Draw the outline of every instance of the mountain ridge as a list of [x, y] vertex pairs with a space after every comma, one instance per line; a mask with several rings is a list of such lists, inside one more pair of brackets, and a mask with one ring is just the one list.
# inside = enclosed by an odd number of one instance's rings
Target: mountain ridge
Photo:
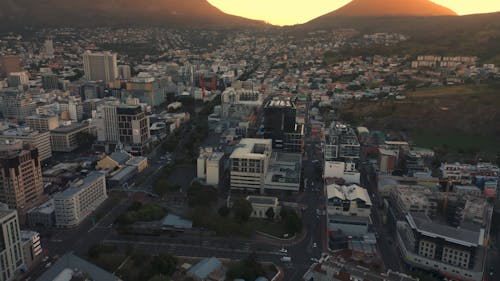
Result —
[[34, 27], [73, 26], [121, 25], [128, 24], [147, 25], [168, 24], [174, 26], [205, 27], [257, 27], [267, 25], [262, 21], [253, 20], [224, 13], [206, 0], [110, 0], [103, 1], [99, 0], [1, 0], [0, 5], [0, 28], [6, 30], [26, 26]]
[[437, 4], [428, 0], [352, 0], [352, 1], [338, 9], [323, 16], [458, 16], [455, 12], [448, 8]]

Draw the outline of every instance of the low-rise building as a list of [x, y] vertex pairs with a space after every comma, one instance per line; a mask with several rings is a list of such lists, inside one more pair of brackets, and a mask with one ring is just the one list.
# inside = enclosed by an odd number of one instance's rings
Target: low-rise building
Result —
[[50, 131], [42, 132], [34, 131], [26, 127], [27, 128], [22, 128], [7, 130], [3, 131], [0, 135], [0, 140], [9, 140], [18, 139], [24, 142], [29, 143], [35, 146], [38, 150], [40, 161], [46, 160], [52, 157], [52, 152], [50, 136]]
[[242, 139], [233, 152], [230, 157], [231, 163], [231, 169], [230, 174], [231, 178], [230, 183], [231, 189], [235, 189], [253, 191], [260, 191], [263, 187], [262, 183], [267, 173], [272, 152], [272, 139]]
[[51, 227], [55, 225], [55, 211], [54, 200], [50, 199], [42, 204], [29, 210], [27, 213], [27, 222], [28, 226], [33, 227], [41, 227], [39, 226], [47, 227]]
[[202, 260], [198, 263], [190, 268], [187, 272], [186, 275], [192, 278], [196, 281], [222, 281], [226, 280], [225, 275], [225, 268], [221, 262], [221, 261], [214, 257], [206, 258]]
[[62, 192], [58, 193], [54, 196], [56, 222], [56, 226], [64, 228], [75, 227], [79, 225], [82, 221], [84, 219], [99, 207], [107, 198], [105, 174], [98, 172], [93, 172], [86, 177], [71, 184], [69, 188]]
[[250, 202], [253, 210], [251, 214], [251, 217], [256, 218], [263, 218], [265, 219], [269, 217], [267, 217], [267, 213], [270, 208], [273, 209], [274, 214], [275, 218], [279, 213], [280, 210], [279, 201], [277, 197], [258, 196], [248, 196], [247, 195], [246, 200]]
[[27, 268], [31, 268], [34, 262], [41, 257], [42, 253], [42, 248], [40, 240], [40, 236], [38, 232], [32, 231], [27, 231], [23, 230], [19, 233], [21, 233], [22, 244], [24, 261]]
[[324, 165], [324, 177], [325, 179], [329, 178], [333, 178], [342, 179], [347, 183], [354, 184], [360, 184], [360, 172], [356, 168], [355, 163], [351, 162], [326, 161]]
[[26, 122], [26, 126], [35, 131], [44, 132], [50, 131], [54, 130], [59, 127], [59, 117], [56, 115], [34, 115], [27, 117], [25, 121]]

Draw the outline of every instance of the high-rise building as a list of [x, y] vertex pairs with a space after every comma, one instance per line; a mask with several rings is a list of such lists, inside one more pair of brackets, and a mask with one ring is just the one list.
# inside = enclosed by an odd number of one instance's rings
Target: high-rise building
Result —
[[23, 92], [16, 88], [7, 88], [0, 91], [2, 112], [4, 118], [12, 119], [16, 119], [18, 121], [24, 121], [26, 117], [27, 117], [35, 113], [36, 109], [36, 102], [32, 99], [30, 94]]
[[42, 86], [44, 90], [52, 90], [59, 89], [59, 79], [56, 74], [49, 73], [47, 74], [42, 75]]
[[32, 144], [24, 144], [19, 140], [13, 141], [2, 141], [0, 144], [0, 202], [6, 203], [10, 208], [15, 209], [22, 213], [39, 204], [43, 197], [43, 189], [42, 174], [38, 150]]
[[294, 104], [290, 99], [280, 98], [274, 98], [267, 102], [264, 108], [264, 134], [265, 138], [273, 139], [273, 148], [279, 149], [283, 149], [287, 148], [290, 152], [301, 152], [303, 131], [302, 127], [298, 128], [295, 121], [296, 115], [296, 109]]
[[111, 100], [113, 101], [108, 101], [104, 104], [98, 106], [97, 111], [98, 115], [96, 119], [97, 135], [97, 141], [102, 142], [114, 143], [118, 143], [119, 139], [118, 122], [116, 109], [120, 102], [116, 100]]
[[118, 124], [119, 142], [124, 145], [127, 151], [134, 155], [143, 155], [147, 146], [148, 146], [150, 141], [149, 120], [139, 105], [122, 105], [116, 108]]
[[3, 76], [8, 76], [10, 73], [15, 72], [20, 72], [21, 70], [20, 61], [19, 56], [15, 55], [5, 55], [0, 57], [0, 64]]
[[93, 53], [90, 51], [86, 51], [83, 55], [83, 63], [84, 67], [85, 79], [89, 81], [103, 81], [107, 83], [115, 81], [118, 77], [117, 57], [117, 53], [112, 53], [108, 51], [104, 52]]
[[22, 250], [21, 236], [20, 232], [18, 216], [16, 210], [10, 210], [6, 208], [2, 208], [0, 211], [0, 281], [9, 281], [14, 280], [18, 272], [23, 268], [24, 264]]
[[54, 57], [54, 53], [53, 40], [51, 39], [46, 39], [43, 46], [43, 55], [48, 58], [52, 58]]
[[118, 68], [119, 78], [123, 80], [127, 80], [131, 78], [131, 67], [128, 65], [119, 65]]
[[141, 103], [145, 103], [154, 106], [159, 106], [165, 102], [166, 90], [166, 79], [160, 78], [156, 78], [148, 73], [139, 73], [138, 76], [131, 79], [122, 95], [122, 100], [124, 100], [131, 96], [138, 99]]
[[26, 125], [26, 126], [35, 131], [44, 132], [50, 131], [55, 129], [59, 127], [59, 119], [57, 115], [33, 115], [26, 118], [25, 117]]

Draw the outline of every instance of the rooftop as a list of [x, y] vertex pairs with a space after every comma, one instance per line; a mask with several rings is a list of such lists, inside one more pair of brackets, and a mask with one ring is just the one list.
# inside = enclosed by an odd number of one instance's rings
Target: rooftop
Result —
[[61, 197], [70, 197], [77, 193], [88, 186], [101, 178], [105, 178], [105, 174], [96, 171], [91, 173], [86, 177], [77, 181], [72, 183], [69, 188], [57, 194], [56, 195], [56, 196]]
[[43, 274], [35, 281], [43, 281], [66, 280], [70, 280], [72, 279], [61, 279], [67, 276], [72, 277], [75, 271], [87, 273], [93, 281], [120, 281], [121, 279], [89, 262], [86, 261], [70, 253], [63, 256], [59, 259]]
[[217, 258], [213, 257], [209, 258], [204, 259], [192, 267], [188, 270], [188, 273], [197, 277], [201, 279], [201, 280], [205, 280], [210, 274], [218, 268], [222, 266], [222, 264]]
[[236, 158], [250, 158], [261, 159], [265, 158], [265, 148], [272, 148], [272, 139], [257, 139], [245, 138], [247, 139], [242, 139], [233, 152], [230, 157], [231, 159]]
[[59, 127], [51, 131], [53, 133], [57, 133], [64, 134], [78, 131], [85, 128], [89, 126], [89, 124], [87, 123], [72, 123], [71, 125]]
[[468, 247], [472, 246], [476, 247], [484, 244], [484, 238], [485, 234], [482, 228], [475, 231], [458, 227], [452, 227], [444, 224], [440, 224], [432, 221], [430, 218], [423, 214], [412, 213], [407, 215], [405, 215], [411, 227], [424, 235], [434, 237], [439, 237], [449, 242], [463, 245]]
[[330, 199], [335, 197], [342, 200], [346, 200], [353, 201], [358, 199], [364, 201], [368, 205], [372, 205], [371, 200], [366, 189], [359, 186], [355, 184], [349, 186], [343, 185], [331, 184], [327, 186], [327, 198]]
[[162, 221], [162, 225], [165, 226], [176, 227], [174, 228], [188, 229], [192, 228], [192, 221], [187, 220], [180, 217], [176, 215], [172, 214], [168, 214]]

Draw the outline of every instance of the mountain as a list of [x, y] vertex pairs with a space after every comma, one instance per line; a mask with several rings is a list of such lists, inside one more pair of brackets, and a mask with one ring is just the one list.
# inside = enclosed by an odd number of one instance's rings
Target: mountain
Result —
[[168, 24], [178, 27], [236, 27], [259, 26], [264, 25], [263, 22], [247, 19], [227, 14], [213, 6], [205, 0], [0, 0], [0, 29], [8, 30], [26, 26], [38, 27], [42, 26], [88, 26], [133, 24], [146, 25]]
[[326, 17], [331, 16], [411, 16], [456, 16], [457, 14], [453, 11], [447, 8], [434, 3], [428, 0], [354, 0], [346, 5], [326, 15]]

